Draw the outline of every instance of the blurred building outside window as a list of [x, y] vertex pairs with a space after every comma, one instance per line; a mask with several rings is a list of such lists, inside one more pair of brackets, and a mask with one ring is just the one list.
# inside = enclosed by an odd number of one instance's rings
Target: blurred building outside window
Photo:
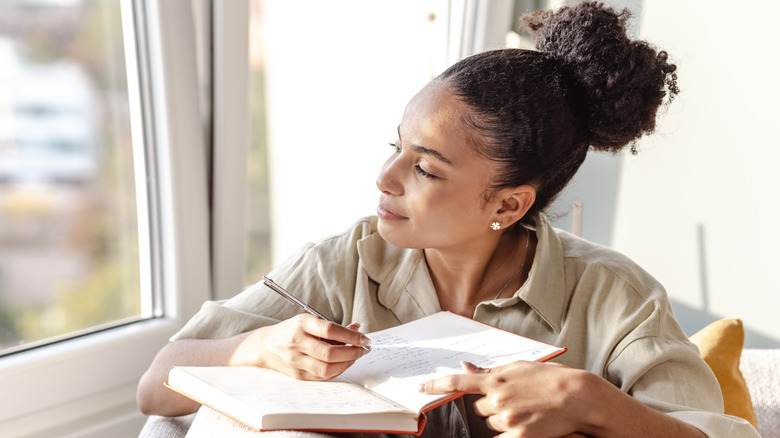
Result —
[[116, 0], [0, 0], [0, 191], [0, 355], [66, 337], [150, 316], [141, 304], [150, 297], [142, 297], [139, 261], [139, 241], [136, 188], [120, 2]]

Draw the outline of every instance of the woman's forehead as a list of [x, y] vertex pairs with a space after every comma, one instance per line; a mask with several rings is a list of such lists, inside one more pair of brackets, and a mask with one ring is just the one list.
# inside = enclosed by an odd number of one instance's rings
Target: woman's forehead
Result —
[[406, 140], [410, 135], [409, 141], [422, 142], [451, 142], [454, 137], [464, 139], [468, 135], [473, 135], [470, 128], [463, 122], [469, 110], [466, 104], [459, 99], [445, 86], [438, 81], [430, 83], [414, 96], [407, 105], [398, 133]]

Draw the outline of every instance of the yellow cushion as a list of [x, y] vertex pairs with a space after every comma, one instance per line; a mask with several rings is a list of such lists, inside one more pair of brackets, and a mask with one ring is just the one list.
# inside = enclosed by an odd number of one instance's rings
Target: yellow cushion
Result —
[[757, 428], [757, 423], [753, 407], [745, 381], [739, 369], [740, 358], [744, 343], [744, 332], [742, 321], [736, 318], [724, 318], [709, 325], [690, 337], [691, 341], [699, 347], [702, 357], [712, 370], [717, 378], [723, 393], [725, 413], [743, 418]]

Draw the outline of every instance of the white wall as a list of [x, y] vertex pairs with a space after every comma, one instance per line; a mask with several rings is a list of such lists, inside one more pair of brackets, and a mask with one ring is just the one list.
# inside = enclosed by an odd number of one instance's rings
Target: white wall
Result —
[[[639, 156], [612, 157], [603, 155], [589, 157], [563, 203], [583, 197], [583, 237], [605, 243], [631, 256], [664, 284], [674, 302], [676, 313], [688, 333], [721, 316], [741, 317], [747, 330], [747, 346], [780, 346], [780, 282], [775, 271], [780, 260], [775, 248], [780, 247], [777, 219], [780, 215], [776, 192], [780, 185], [780, 134], [777, 130], [780, 66], [777, 56], [776, 17], [780, 4], [767, 1], [739, 4], [724, 2], [687, 2], [655, 0], [633, 5], [639, 37], [669, 51], [678, 67], [680, 95], [660, 118], [657, 133], [641, 142]], [[569, 226], [566, 218], [559, 223]]]
[[[329, 2], [309, 1], [263, 1], [263, 13], [266, 36], [266, 52], [269, 141], [272, 167], [271, 173], [272, 223], [274, 228], [273, 259], [277, 262], [290, 255], [303, 244], [344, 230], [360, 217], [375, 214], [379, 193], [374, 180], [391, 150], [388, 144], [397, 138], [396, 130], [407, 101], [441, 69], [446, 51], [446, 30], [439, 2], [413, 0], [370, 2], [359, 0]], [[430, 14], [438, 14], [435, 20], [430, 20]]]

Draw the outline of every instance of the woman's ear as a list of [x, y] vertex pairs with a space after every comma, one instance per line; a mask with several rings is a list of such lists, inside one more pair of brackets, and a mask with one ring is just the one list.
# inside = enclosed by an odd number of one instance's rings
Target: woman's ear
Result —
[[523, 185], [513, 188], [503, 190], [501, 194], [503, 199], [501, 207], [497, 212], [502, 218], [501, 222], [504, 224], [513, 224], [523, 218], [527, 212], [532, 206], [535, 201], [536, 193], [535, 189], [530, 185]]

